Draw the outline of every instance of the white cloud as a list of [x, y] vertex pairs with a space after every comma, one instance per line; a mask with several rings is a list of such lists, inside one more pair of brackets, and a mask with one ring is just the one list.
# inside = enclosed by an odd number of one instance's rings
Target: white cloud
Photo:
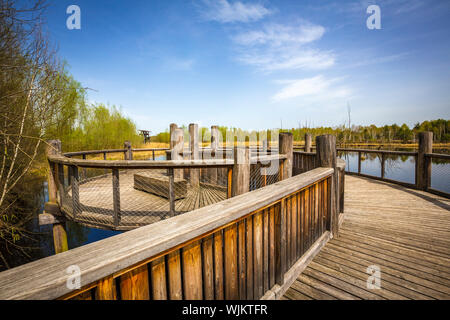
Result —
[[208, 20], [218, 21], [222, 23], [239, 22], [247, 22], [256, 21], [261, 19], [267, 15], [271, 14], [271, 11], [262, 5], [258, 4], [247, 4], [237, 1], [231, 3], [226, 0], [203, 0], [207, 8], [203, 13], [204, 17]]
[[335, 60], [332, 52], [325, 52], [317, 50], [292, 47], [286, 47], [279, 50], [270, 49], [263, 52], [257, 50], [244, 52], [238, 58], [238, 60], [247, 64], [255, 66], [264, 71], [269, 72], [279, 70], [284, 70], [307, 69], [311, 70], [324, 69], [334, 65]]
[[269, 24], [271, 25], [266, 25], [262, 31], [251, 31], [242, 33], [233, 38], [236, 43], [243, 45], [259, 45], [266, 44], [272, 46], [280, 46], [288, 44], [303, 44], [312, 42], [321, 38], [326, 30], [320, 25], [305, 24], [297, 26], [288, 26], [276, 24]]
[[272, 101], [278, 101], [285, 100], [297, 97], [308, 97], [328, 99], [331, 98], [348, 98], [352, 93], [350, 89], [344, 86], [335, 86], [334, 84], [340, 81], [341, 78], [328, 79], [321, 75], [319, 75], [314, 77], [301, 79], [276, 81], [277, 83], [286, 85], [272, 97]]
[[385, 56], [379, 57], [373, 57], [373, 56], [365, 58], [359, 59], [360, 58], [354, 59], [356, 62], [348, 64], [346, 67], [358, 67], [377, 64], [383, 63], [387, 63], [397, 61], [402, 59], [407, 56], [411, 54], [410, 52], [404, 52], [402, 53]]
[[234, 42], [240, 46], [238, 60], [244, 63], [255, 66], [264, 71], [307, 69], [323, 69], [334, 65], [335, 60], [334, 55], [331, 51], [323, 51], [305, 46], [320, 39], [325, 32], [325, 28], [319, 25], [310, 24], [305, 22], [299, 25], [290, 26], [275, 24], [266, 25], [262, 30], [256, 30], [244, 32], [233, 37]]

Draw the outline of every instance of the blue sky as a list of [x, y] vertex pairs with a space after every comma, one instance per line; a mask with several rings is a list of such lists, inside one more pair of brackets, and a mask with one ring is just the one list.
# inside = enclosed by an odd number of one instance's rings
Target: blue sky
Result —
[[[112, 1], [52, 0], [47, 11], [48, 33], [58, 47], [59, 55], [70, 64], [70, 71], [82, 85], [97, 90], [88, 92], [89, 101], [120, 105], [123, 112], [132, 118], [140, 129], [149, 129], [155, 132], [165, 130], [171, 122], [180, 124], [198, 123], [202, 126], [222, 125], [253, 129], [298, 127], [307, 123], [311, 126], [338, 126], [347, 122], [347, 105], [350, 105], [352, 123], [365, 125], [373, 123], [379, 125], [405, 122], [409, 125], [425, 120], [450, 117], [450, 1], [422, 0], [346, 1], [235, 1], [231, 0], [163, 1]], [[77, 4], [81, 10], [81, 30], [70, 30], [66, 28], [67, 6]], [[376, 3], [381, 9], [381, 30], [368, 30], [366, 7]]]

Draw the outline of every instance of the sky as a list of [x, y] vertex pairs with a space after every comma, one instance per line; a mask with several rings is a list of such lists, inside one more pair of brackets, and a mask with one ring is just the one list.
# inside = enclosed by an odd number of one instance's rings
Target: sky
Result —
[[[156, 133], [167, 129], [170, 123], [184, 124], [197, 123], [201, 126], [221, 125], [251, 129], [283, 128], [348, 125], [348, 109], [352, 124], [366, 125], [407, 124], [411, 126], [418, 122], [440, 118], [450, 119], [450, 1], [416, 0], [350, 1], [281, 1], [186, 0], [156, 1], [50, 0], [46, 15], [48, 32], [51, 40], [57, 47], [59, 56], [68, 62], [70, 72], [88, 91], [88, 101], [117, 106], [137, 124], [138, 129], [146, 129]], [[70, 4], [80, 7], [80, 29], [68, 29], [66, 23], [71, 14], [65, 13]], [[366, 9], [374, 4], [380, 7], [381, 29], [369, 29], [366, 22], [373, 12]]]

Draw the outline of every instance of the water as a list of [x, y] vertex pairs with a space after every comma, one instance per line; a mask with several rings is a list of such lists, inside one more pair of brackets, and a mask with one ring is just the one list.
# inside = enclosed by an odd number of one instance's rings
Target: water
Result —
[[[415, 156], [410, 156], [386, 155], [385, 172], [385, 178], [408, 183], [415, 184]], [[450, 193], [450, 161], [445, 160], [433, 159], [432, 162], [431, 188], [448, 193]], [[381, 177], [381, 156], [373, 153], [362, 153], [361, 169], [361, 173], [378, 177]], [[346, 161], [346, 170], [352, 172], [358, 172], [358, 152], [339, 152], [338, 156]], [[435, 153], [448, 153], [448, 150], [434, 150]], [[402, 149], [396, 151], [414, 151]]]

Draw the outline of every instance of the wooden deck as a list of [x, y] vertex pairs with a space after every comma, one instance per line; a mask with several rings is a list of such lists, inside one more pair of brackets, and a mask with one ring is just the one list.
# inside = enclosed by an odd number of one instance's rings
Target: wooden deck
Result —
[[[450, 200], [421, 191], [409, 189], [396, 185], [354, 176], [347, 176], [345, 183], [345, 218], [340, 230], [339, 237], [330, 240], [285, 293], [282, 299], [295, 300], [326, 299], [450, 299]], [[367, 289], [367, 280], [370, 275], [366, 269], [373, 265], [379, 266], [381, 275], [381, 289]]]

